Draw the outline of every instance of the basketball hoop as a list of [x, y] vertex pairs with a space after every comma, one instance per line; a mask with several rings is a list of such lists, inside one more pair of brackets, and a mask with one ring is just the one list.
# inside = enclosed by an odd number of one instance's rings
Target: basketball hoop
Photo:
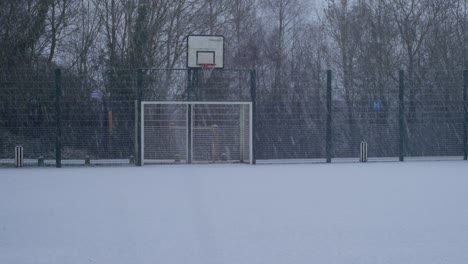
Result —
[[211, 64], [205, 63], [207, 64], [200, 64], [203, 74], [203, 80], [205, 81], [210, 78], [211, 75], [216, 65], [217, 64]]
[[187, 37], [187, 68], [190, 69], [196, 70], [197, 74], [197, 77], [200, 77], [201, 81], [206, 82], [212, 75], [214, 69], [224, 69], [224, 36], [202, 35], [192, 35]]

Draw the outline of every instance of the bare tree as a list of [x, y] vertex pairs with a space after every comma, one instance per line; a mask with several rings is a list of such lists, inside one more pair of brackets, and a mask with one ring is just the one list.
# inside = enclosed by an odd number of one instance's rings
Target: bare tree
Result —
[[[367, 22], [368, 10], [364, 2], [359, 2], [356, 4], [352, 4], [347, 0], [341, 0], [339, 4], [334, 0], [329, 0], [326, 15], [327, 27], [337, 52], [336, 57], [333, 57], [333, 61], [337, 64], [339, 73], [342, 75], [342, 78], [344, 97], [349, 108], [353, 107], [353, 100], [354, 96], [353, 81], [354, 72], [356, 64], [356, 59], [362, 46], [365, 29]], [[348, 111], [349, 119], [352, 120], [352, 111]]]
[[47, 46], [46, 51], [48, 52], [47, 59], [49, 64], [53, 61], [58, 47], [60, 43], [66, 36], [66, 29], [69, 25], [69, 22], [72, 18], [72, 1], [68, 0], [51, 0], [51, 5], [47, 17], [46, 22], [47, 22], [46, 26], [47, 30], [43, 37]]
[[268, 42], [272, 45], [268, 47], [270, 59], [273, 61], [274, 69], [274, 80], [273, 91], [278, 95], [282, 94], [281, 90], [287, 87], [285, 82], [286, 78], [285, 74], [287, 73], [286, 62], [290, 54], [290, 52], [294, 38], [293, 29], [301, 19], [304, 4], [305, 3], [299, 0], [265, 0], [264, 5], [270, 18], [270, 22], [274, 25], [272, 33]]
[[38, 47], [40, 43], [40, 37], [44, 34], [47, 14], [50, 4], [50, 0], [24, 0], [20, 1], [10, 0], [6, 0], [0, 2], [0, 39], [2, 40], [0, 44], [1, 49], [0, 54], [0, 61], [7, 66], [11, 66], [29, 64], [39, 60], [40, 54], [40, 50]]
[[259, 11], [258, 2], [257, 0], [233, 0], [228, 4], [227, 16], [226, 33], [224, 34], [227, 39], [227, 46], [229, 51], [226, 55], [225, 59], [234, 67], [247, 68], [254, 68], [259, 59], [260, 46], [263, 42], [263, 36], [258, 34], [261, 30], [260, 22], [257, 15]]
[[103, 24], [102, 29], [105, 36], [107, 59], [109, 63], [110, 67], [115, 67], [118, 63], [122, 63], [122, 58], [124, 49], [127, 45], [128, 39], [124, 37], [127, 32], [126, 30], [128, 26], [126, 23], [129, 21], [124, 17], [127, 13], [124, 8], [124, 0], [104, 0], [100, 1], [96, 1], [100, 17]]
[[[73, 60], [72, 65], [76, 65], [76, 68], [79, 75], [86, 75], [89, 73], [90, 61], [93, 60], [90, 56], [98, 57], [98, 35], [101, 28], [101, 17], [98, 15], [95, 3], [89, 0], [82, 0], [73, 7], [77, 15], [73, 22], [78, 25], [75, 29], [70, 46], [72, 46]], [[100, 63], [98, 60], [96, 63]]]

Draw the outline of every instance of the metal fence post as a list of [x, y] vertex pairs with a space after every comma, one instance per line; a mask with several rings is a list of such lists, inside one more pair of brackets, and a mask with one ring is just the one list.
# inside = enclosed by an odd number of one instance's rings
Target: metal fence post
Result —
[[[187, 104], [187, 155], [187, 163], [190, 164], [192, 163], [192, 104]], [[194, 70], [188, 69], [188, 73], [187, 94], [187, 101], [191, 101], [192, 99], [192, 95], [193, 83], [195, 74]]]
[[139, 109], [139, 104], [138, 100], [134, 100], [134, 154], [132, 155], [133, 159], [133, 164], [138, 165], [138, 157], [139, 148], [138, 150], [139, 141], [138, 137], [139, 131], [138, 121], [139, 113], [138, 115], [139, 112], [138, 107]]
[[137, 134], [138, 141], [137, 162], [138, 166], [142, 166], [143, 164], [142, 147], [142, 131], [141, 127], [142, 121], [142, 108], [143, 86], [143, 71], [142, 69], [138, 69], [137, 74], [137, 107], [138, 117], [137, 126], [138, 136]]
[[252, 126], [252, 147], [251, 145], [252, 151], [252, 155], [251, 160], [252, 158], [252, 164], [256, 164], [256, 95], [257, 97], [256, 90], [256, 70], [252, 70], [250, 73], [250, 87], [252, 106], [252, 110], [251, 108], [252, 114], [252, 118], [251, 122]]
[[62, 164], [61, 163], [61, 156], [62, 134], [62, 130], [61, 132], [62, 124], [62, 111], [61, 107], [62, 95], [62, 86], [61, 73], [61, 69], [56, 69], [55, 72], [55, 78], [56, 98], [55, 102], [56, 114], [56, 137], [55, 141], [56, 159], [56, 166], [57, 168], [61, 168]]
[[332, 75], [332, 71], [328, 69], [327, 74], [327, 106], [326, 137], [326, 161], [327, 163], [331, 163], [333, 154], [332, 155], [333, 149], [333, 144], [332, 139], [333, 141], [332, 132], [333, 134], [332, 127]]
[[463, 74], [464, 78], [464, 90], [463, 94], [464, 112], [464, 160], [468, 160], [468, 70], [464, 70]]
[[245, 108], [244, 110], [245, 105], [240, 105], [239, 118], [239, 137], [240, 145], [239, 149], [240, 155], [240, 163], [244, 163], [244, 157], [245, 149], [244, 151], [245, 145]]
[[403, 70], [400, 70], [399, 73], [399, 161], [404, 161], [405, 156], [406, 140], [406, 136], [405, 115], [404, 95], [405, 93], [405, 83], [404, 81], [405, 75]]

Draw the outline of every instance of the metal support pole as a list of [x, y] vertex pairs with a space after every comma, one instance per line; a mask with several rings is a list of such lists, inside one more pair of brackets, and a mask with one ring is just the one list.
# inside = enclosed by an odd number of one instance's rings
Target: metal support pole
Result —
[[250, 87], [252, 106], [252, 110], [251, 108], [252, 113], [251, 118], [252, 118], [251, 122], [252, 126], [251, 131], [252, 129], [252, 146], [251, 144], [252, 152], [251, 150], [252, 155], [251, 160], [252, 160], [252, 164], [256, 164], [256, 119], [255, 121], [256, 113], [256, 95], [257, 97], [256, 90], [256, 79], [257, 77], [256, 70], [252, 70], [250, 73]]
[[55, 73], [55, 77], [56, 99], [55, 103], [56, 113], [56, 138], [55, 142], [56, 158], [56, 166], [57, 168], [61, 168], [62, 164], [61, 163], [61, 156], [62, 134], [62, 111], [61, 107], [62, 95], [62, 89], [61, 70], [56, 68]]
[[190, 164], [192, 163], [192, 120], [192, 104], [188, 104], [187, 107], [187, 134], [188, 132], [187, 141], [187, 163]]
[[468, 160], [468, 70], [464, 70], [464, 90], [463, 94], [464, 110], [464, 160]]
[[138, 160], [139, 154], [138, 156], [139, 151], [138, 147], [139, 143], [139, 135], [138, 137], [139, 131], [138, 120], [139, 112], [138, 107], [139, 109], [139, 104], [138, 100], [135, 100], [134, 103], [134, 147], [133, 164], [138, 164]]
[[[187, 104], [187, 156], [187, 163], [190, 164], [192, 163], [192, 104]], [[188, 72], [187, 94], [187, 101], [191, 101], [192, 95], [193, 82], [194, 74], [195, 76], [194, 71], [189, 69]]]
[[187, 87], [186, 96], [186, 100], [189, 101], [191, 100], [192, 88], [192, 82], [193, 74], [193, 70], [189, 69], [187, 71]]
[[137, 162], [138, 166], [143, 166], [143, 162], [142, 145], [143, 144], [142, 139], [142, 121], [143, 123], [142, 117], [142, 113], [143, 109], [142, 109], [143, 87], [143, 71], [142, 69], [138, 69], [137, 74], [137, 110], [138, 114], [137, 127], [138, 146], [137, 157]]
[[245, 138], [245, 118], [244, 120], [245, 114], [245, 105], [240, 105], [239, 121], [240, 143], [240, 162], [243, 163], [244, 161], [244, 156]]
[[327, 163], [331, 163], [333, 154], [332, 155], [333, 149], [333, 144], [332, 139], [333, 141], [332, 132], [333, 134], [332, 127], [332, 75], [332, 71], [328, 69], [327, 74], [327, 106], [326, 137], [326, 161]]
[[404, 97], [405, 93], [405, 85], [404, 78], [405, 80], [405, 75], [403, 70], [400, 70], [399, 73], [399, 161], [404, 161], [405, 156], [406, 142], [406, 134], [405, 113]]

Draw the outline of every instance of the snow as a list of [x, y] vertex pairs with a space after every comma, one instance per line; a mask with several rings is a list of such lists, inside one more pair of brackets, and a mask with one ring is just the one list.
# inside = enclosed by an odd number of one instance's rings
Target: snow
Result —
[[463, 161], [376, 163], [266, 165], [193, 165], [126, 167], [0, 169], [0, 263], [61, 263], [166, 263], [215, 264], [270, 263], [468, 263], [468, 163]]

